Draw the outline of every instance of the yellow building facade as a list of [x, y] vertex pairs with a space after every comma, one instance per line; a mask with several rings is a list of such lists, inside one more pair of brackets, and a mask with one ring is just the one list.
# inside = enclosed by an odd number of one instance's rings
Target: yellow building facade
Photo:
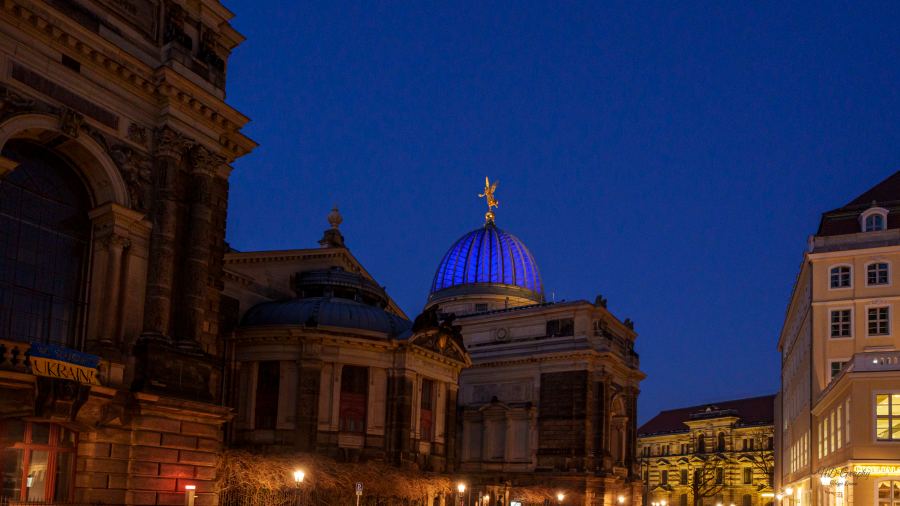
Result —
[[900, 263], [900, 171], [840, 208], [823, 214], [817, 234], [811, 237], [794, 287], [778, 346], [782, 359], [782, 385], [777, 408], [777, 445], [779, 457], [776, 484], [791, 506], [822, 505], [868, 505], [891, 506], [900, 503], [900, 351], [900, 329], [894, 321], [900, 289], [894, 270]]
[[774, 395], [771, 395], [663, 411], [639, 428], [638, 443], [643, 483], [643, 504], [655, 506], [765, 506], [773, 503], [772, 474], [774, 470]]

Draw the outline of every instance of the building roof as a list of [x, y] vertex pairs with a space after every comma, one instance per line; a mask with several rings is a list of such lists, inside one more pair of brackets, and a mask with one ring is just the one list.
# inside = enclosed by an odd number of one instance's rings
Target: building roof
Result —
[[376, 306], [368, 305], [352, 300], [335, 297], [309, 297], [261, 303], [248, 310], [241, 323], [242, 326], [265, 326], [300, 325], [308, 327], [332, 327], [353, 330], [365, 330], [383, 333], [388, 337], [396, 338], [411, 328], [410, 321]]
[[662, 411], [638, 429], [638, 435], [643, 436], [670, 433], [685, 432], [689, 430], [685, 422], [705, 418], [716, 418], [724, 416], [736, 416], [740, 419], [738, 424], [744, 426], [774, 424], [774, 412], [775, 394], [756, 397], [710, 403]]
[[829, 236], [851, 234], [860, 232], [859, 215], [874, 205], [888, 210], [887, 229], [900, 229], [900, 171], [897, 171], [868, 190], [858, 196], [842, 207], [823, 213], [816, 236]]
[[543, 302], [543, 289], [541, 276], [536, 262], [530, 251], [520, 239], [496, 226], [493, 221], [489, 221], [483, 226], [469, 232], [456, 241], [444, 255], [435, 273], [429, 298], [430, 302], [451, 291], [455, 294], [464, 294], [497, 293], [498, 288], [508, 287], [517, 295], [523, 295], [537, 302]]

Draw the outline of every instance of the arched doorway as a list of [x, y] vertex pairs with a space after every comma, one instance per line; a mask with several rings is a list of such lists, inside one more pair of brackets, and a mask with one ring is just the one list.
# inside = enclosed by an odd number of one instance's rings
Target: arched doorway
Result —
[[3, 146], [1, 155], [18, 163], [17, 167], [0, 180], [0, 334], [13, 340], [49, 343], [76, 348], [80, 345], [85, 314], [85, 286], [91, 231], [91, 224], [88, 214], [91, 208], [91, 199], [85, 186], [69, 163], [48, 149], [28, 140], [12, 139]]

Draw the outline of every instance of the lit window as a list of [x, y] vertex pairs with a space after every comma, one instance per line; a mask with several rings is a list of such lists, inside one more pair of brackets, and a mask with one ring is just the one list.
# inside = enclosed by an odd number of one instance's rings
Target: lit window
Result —
[[833, 379], [840, 373], [847, 364], [847, 361], [830, 361], [830, 370], [831, 374], [830, 378]]
[[878, 483], [878, 506], [900, 506], [900, 481], [885, 480]]
[[832, 310], [830, 313], [830, 337], [835, 338], [844, 338], [852, 336], [851, 317], [851, 309], [841, 309], [839, 310]]
[[851, 287], [851, 268], [848, 266], [838, 266], [831, 269], [830, 274], [830, 287], [834, 289]]
[[881, 231], [885, 229], [885, 216], [879, 213], [875, 213], [877, 214], [872, 214], [866, 217], [864, 221], [864, 228], [865, 232]]
[[900, 440], [900, 394], [876, 394], [876, 440], [885, 441]]
[[366, 424], [368, 392], [368, 368], [356, 366], [343, 366], [341, 374], [341, 386], [339, 412], [339, 430], [343, 432], [356, 433], [364, 433]]
[[872, 307], [867, 309], [868, 319], [868, 336], [882, 336], [890, 334], [889, 307], [885, 306], [883, 307]]
[[889, 283], [889, 268], [887, 263], [880, 262], [867, 265], [867, 285], [885, 285]]
[[2, 503], [24, 501], [39, 501], [66, 502], [70, 501], [74, 484], [74, 460], [77, 443], [77, 434], [57, 425], [16, 420], [8, 420], [0, 425], [0, 440], [3, 446], [0, 455], [0, 467], [4, 477], [2, 491]]

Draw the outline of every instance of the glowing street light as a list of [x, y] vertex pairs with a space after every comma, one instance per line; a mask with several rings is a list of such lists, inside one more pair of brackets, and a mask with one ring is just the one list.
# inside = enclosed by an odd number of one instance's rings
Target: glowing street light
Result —
[[558, 492], [557, 497], [559, 505], [560, 503], [561, 505], [563, 501], [565, 496], [563, 492]]
[[618, 505], [619, 504], [624, 504], [625, 500], [625, 499], [624, 495], [619, 495], [617, 498]]
[[298, 469], [293, 472], [293, 476], [295, 485], [296, 487], [300, 487], [304, 480], [305, 476], [305, 472], [301, 470]]
[[794, 490], [792, 487], [787, 487], [785, 490], [785, 495], [790, 496], [793, 494]]
[[185, 506], [194, 506], [195, 498], [196, 485], [185, 485]]

